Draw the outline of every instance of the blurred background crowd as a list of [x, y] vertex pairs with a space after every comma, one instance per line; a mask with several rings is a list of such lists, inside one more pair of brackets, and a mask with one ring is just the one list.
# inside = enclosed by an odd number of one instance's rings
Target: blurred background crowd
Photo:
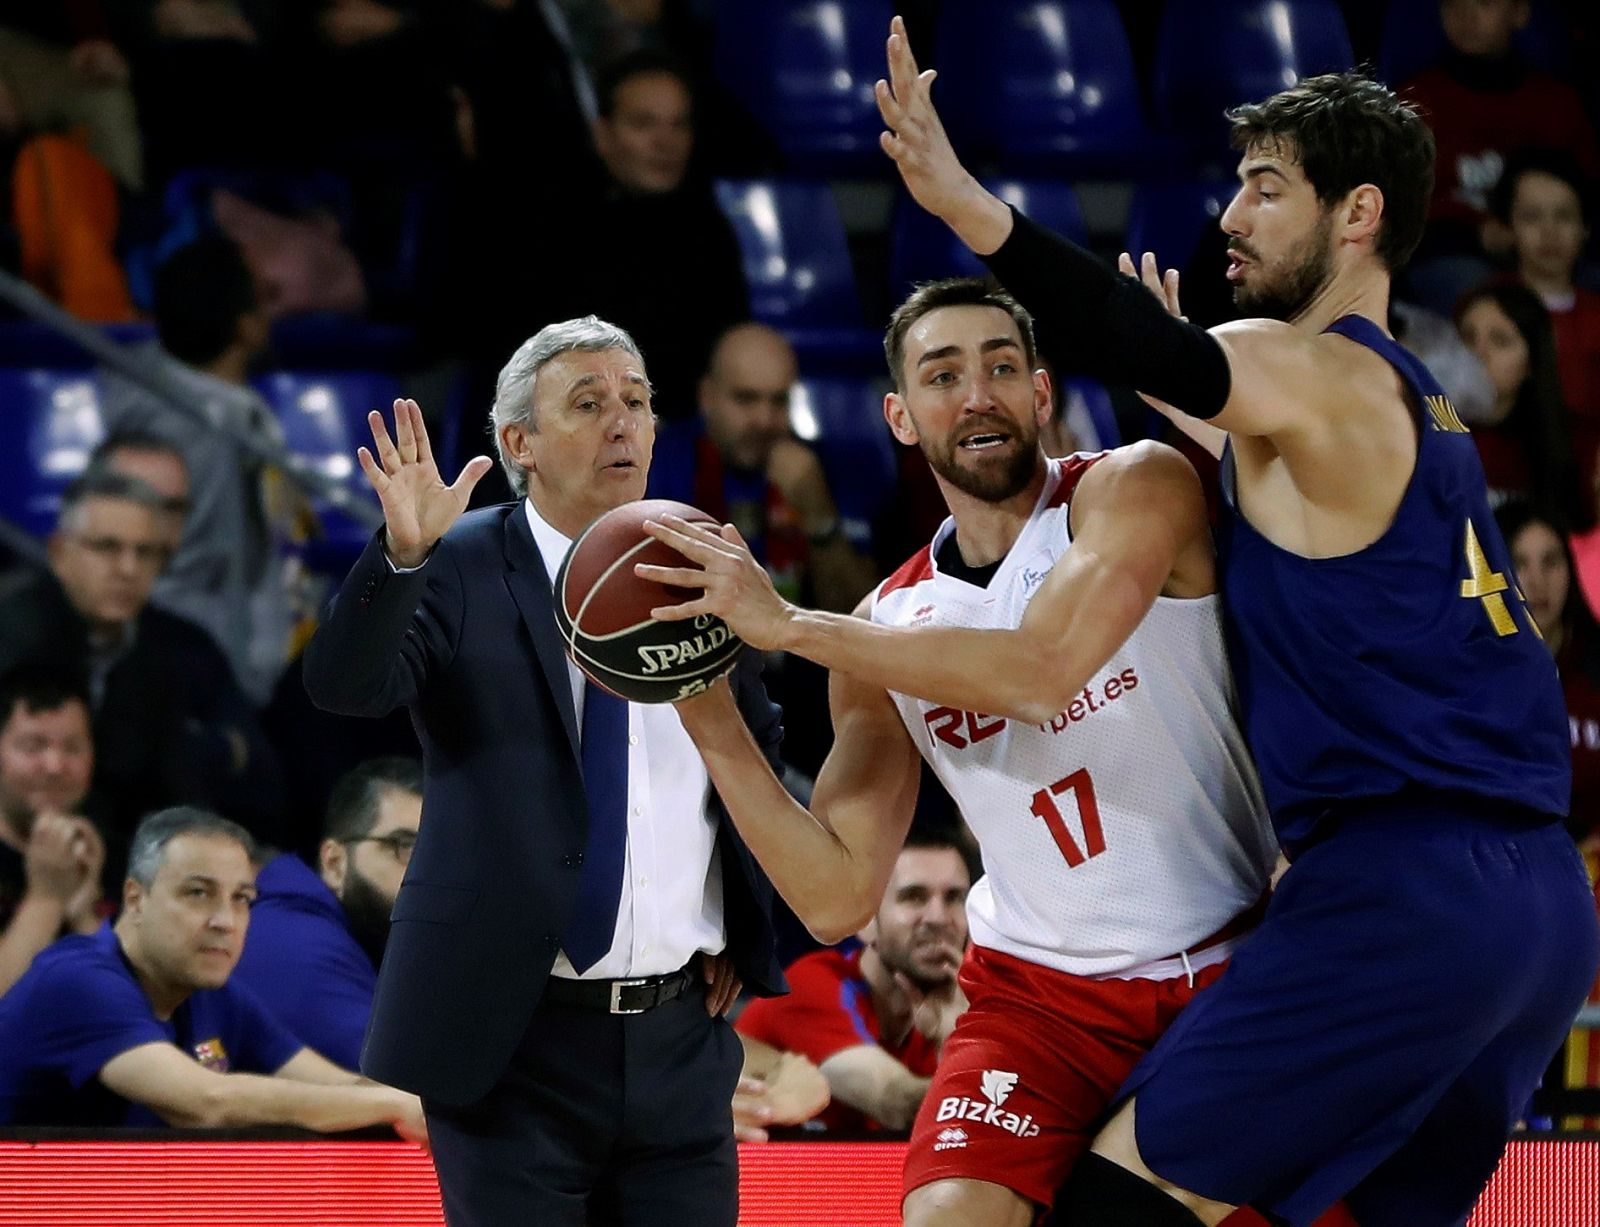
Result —
[[[325, 599], [377, 523], [354, 456], [368, 412], [404, 395], [420, 400], [447, 476], [482, 451], [495, 371], [522, 340], [550, 321], [593, 312], [632, 331], [646, 358], [661, 422], [650, 489], [737, 524], [786, 597], [844, 611], [930, 537], [945, 511], [921, 458], [894, 445], [882, 421], [881, 321], [916, 280], [979, 271], [971, 256], [903, 196], [882, 153], [871, 84], [881, 75], [891, 0], [11, 0], [0, 14], [0, 167], [12, 190], [0, 212], [0, 842], [0, 991], [62, 932], [92, 933], [117, 910], [135, 825], [162, 806], [199, 805], [237, 821], [259, 845], [261, 913], [316, 914], [351, 938], [300, 991], [313, 1015], [353, 1002], [311, 1045], [352, 1067], [388, 915], [418, 824], [416, 739], [403, 713], [382, 722], [341, 720], [311, 708], [297, 661]], [[1206, 326], [1230, 319], [1222, 214], [1234, 172], [1222, 111], [1318, 72], [1363, 64], [1422, 108], [1440, 149], [1428, 235], [1399, 285], [1390, 327], [1435, 370], [1474, 434], [1524, 593], [1566, 684], [1575, 770], [1571, 830], [1600, 872], [1600, 267], [1590, 240], [1600, 149], [1600, 9], [1572, 0], [908, 0], [902, 11], [959, 153], [1004, 199], [1104, 253], [1152, 251], [1182, 272], [1184, 310]], [[858, 982], [888, 1023], [833, 1020], [841, 1045], [884, 1042], [910, 1078], [853, 1116], [900, 1128], [938, 1052], [895, 995], [894, 924], [932, 924], [965, 945], [961, 824], [928, 775], [918, 824], [924, 919], [883, 920], [862, 946], [800, 976]], [[1058, 456], [1167, 432], [1131, 391], [1073, 377], [1072, 337], [1043, 336], [1058, 401], [1046, 444]], [[787, 784], [803, 796], [831, 741], [822, 670], [787, 657], [769, 661], [769, 688], [785, 709]], [[246, 945], [240, 971], [281, 986], [301, 929]], [[1558, 1077], [1600, 1086], [1600, 1045], [1578, 1032]], [[826, 1031], [762, 1019], [757, 1029], [779, 1049]], [[814, 949], [793, 921], [784, 928], [790, 960]], [[496, 472], [475, 501], [510, 497]]]

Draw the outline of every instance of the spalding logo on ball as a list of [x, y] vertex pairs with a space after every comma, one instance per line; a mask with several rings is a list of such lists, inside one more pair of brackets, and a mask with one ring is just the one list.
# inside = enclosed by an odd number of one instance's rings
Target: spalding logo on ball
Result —
[[720, 618], [708, 615], [677, 622], [658, 622], [650, 617], [650, 609], [696, 599], [699, 592], [640, 578], [634, 573], [635, 564], [646, 563], [672, 567], [691, 565], [676, 551], [646, 534], [642, 524], [671, 513], [687, 521], [715, 526], [718, 521], [695, 508], [675, 501], [658, 499], [625, 504], [596, 520], [573, 545], [556, 576], [556, 620], [572, 659], [592, 681], [622, 698], [641, 703], [673, 702], [699, 693], [734, 666], [743, 643]]

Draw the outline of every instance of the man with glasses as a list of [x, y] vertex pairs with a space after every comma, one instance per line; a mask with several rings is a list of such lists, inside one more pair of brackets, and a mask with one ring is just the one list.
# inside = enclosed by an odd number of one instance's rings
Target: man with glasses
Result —
[[389, 918], [417, 837], [421, 815], [422, 768], [414, 758], [380, 758], [363, 763], [339, 780], [330, 799], [314, 870], [292, 852], [281, 853], [263, 865], [257, 880], [259, 894], [236, 978], [270, 1004], [276, 1017], [303, 1043], [342, 1067], [356, 1071], [389, 928]]
[[89, 696], [97, 758], [97, 778], [113, 847], [124, 845], [138, 819], [152, 810], [176, 803], [202, 804], [225, 812], [263, 836], [272, 832], [281, 815], [282, 785], [277, 762], [221, 651], [203, 629], [149, 604], [153, 587], [169, 557], [162, 498], [145, 483], [119, 473], [91, 470], [69, 488], [48, 549], [49, 571], [21, 577], [0, 590], [0, 674], [22, 664], [41, 665], [84, 680]]

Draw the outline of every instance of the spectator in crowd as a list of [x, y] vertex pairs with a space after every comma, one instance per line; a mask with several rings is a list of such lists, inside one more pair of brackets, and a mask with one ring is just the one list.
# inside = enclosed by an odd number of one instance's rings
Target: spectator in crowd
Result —
[[1489, 272], [1480, 230], [1489, 216], [1489, 198], [1508, 156], [1536, 132], [1544, 143], [1567, 150], [1592, 174], [1600, 163], [1595, 134], [1576, 93], [1567, 84], [1529, 66], [1513, 46], [1513, 35], [1529, 21], [1529, 0], [1440, 0], [1440, 13], [1448, 47], [1442, 59], [1405, 86], [1402, 93], [1420, 109], [1434, 133], [1437, 149], [1436, 171], [1427, 232], [1413, 263], [1433, 266], [1414, 269], [1412, 291], [1437, 309], [1447, 310], [1458, 294]]
[[185, 801], [212, 804], [268, 827], [279, 817], [281, 785], [276, 761], [221, 652], [201, 628], [149, 605], [150, 592], [168, 556], [162, 499], [142, 482], [113, 472], [89, 472], [68, 488], [58, 525], [49, 542], [49, 571], [23, 578], [0, 593], [0, 673], [22, 663], [38, 664], [87, 679], [100, 784], [112, 833], [129, 830], [138, 816], [162, 805]]
[[307, 1049], [281, 1026], [251, 992], [229, 981], [246, 934], [255, 887], [251, 837], [241, 827], [205, 811], [183, 807], [153, 813], [141, 823], [133, 842], [121, 913], [115, 925], [63, 940], [40, 957], [0, 1004], [0, 1123], [29, 1125], [218, 1127], [279, 1124], [331, 1132], [387, 1123], [415, 1141], [426, 1138], [420, 1103], [414, 1096], [358, 1078]]
[[953, 839], [912, 831], [898, 857], [878, 912], [861, 934], [861, 945], [852, 950], [826, 949], [802, 957], [788, 969], [790, 996], [752, 1001], [736, 1022], [740, 1035], [785, 1051], [797, 1051], [816, 1063], [827, 1080], [834, 1102], [820, 1118], [830, 1131], [908, 1130], [925, 1096], [942, 1047], [967, 1003], [956, 978], [969, 937], [964, 904], [972, 880], [962, 852]]
[[390, 758], [367, 761], [339, 781], [330, 800], [315, 872], [290, 851], [275, 856], [260, 871], [249, 936], [236, 975], [239, 983], [272, 1002], [274, 1014], [301, 1042], [343, 1068], [357, 1070], [392, 909], [420, 827], [422, 770], [416, 759]]
[[[762, 324], [740, 323], [717, 339], [708, 368], [698, 384], [699, 421], [662, 428], [651, 469], [650, 496], [672, 498], [698, 507], [722, 521], [734, 523], [785, 597], [837, 612], [849, 612], [879, 578], [871, 559], [848, 538], [818, 453], [794, 436], [790, 428], [790, 400], [799, 374], [794, 350], [781, 334]], [[864, 413], [876, 408], [864, 402]]]
[[[695, 389], [715, 342], [726, 329], [749, 314], [738, 242], [705, 181], [688, 174], [695, 141], [694, 97], [688, 77], [674, 61], [644, 50], [616, 62], [598, 82], [598, 116], [592, 133], [607, 179], [597, 198], [574, 198], [574, 230], [560, 234], [535, 253], [538, 277], [573, 289], [566, 315], [597, 314], [628, 330], [650, 357], [655, 410], [666, 420], [692, 416]], [[528, 321], [517, 317], [507, 323], [515, 330]]]
[[1567, 703], [1573, 755], [1573, 786], [1568, 826], [1580, 842], [1600, 832], [1600, 630], [1575, 580], [1572, 557], [1562, 525], [1556, 517], [1525, 501], [1506, 503], [1495, 512], [1514, 565], [1519, 587], [1546, 645], [1556, 660]]
[[1389, 326], [1393, 335], [1434, 373], [1460, 416], [1469, 426], [1489, 419], [1495, 412], [1497, 392], [1484, 365], [1462, 338], [1452, 319], [1423, 307], [1391, 298]]
[[1576, 284], [1575, 273], [1588, 238], [1589, 183], [1571, 158], [1557, 151], [1529, 150], [1512, 155], [1492, 199], [1496, 216], [1509, 230], [1517, 275], [1540, 298], [1551, 313], [1562, 388], [1569, 408], [1592, 432], [1600, 433], [1600, 294]]
[[[1482, 461], [1492, 506], [1511, 498], [1537, 497], [1557, 506], [1570, 521], [1581, 511], [1578, 467], [1569, 417], [1563, 401], [1550, 318], [1536, 295], [1522, 285], [1494, 281], [1468, 293], [1456, 310], [1460, 336], [1486, 369], [1496, 392], [1493, 409], [1474, 423], [1472, 435]], [[1588, 440], [1590, 457], [1600, 436], [1586, 430], [1577, 436]]]
[[40, 951], [67, 932], [90, 933], [100, 924], [101, 880], [106, 848], [94, 825], [82, 816], [94, 766], [87, 696], [68, 680], [44, 671], [22, 668], [0, 680], [0, 995], [12, 986]]
[[204, 238], [175, 251], [156, 271], [154, 308], [160, 341], [144, 353], [146, 363], [181, 389], [196, 409], [181, 408], [116, 373], [105, 373], [102, 412], [113, 436], [129, 431], [165, 440], [183, 454], [190, 480], [188, 516], [181, 546], [157, 584], [155, 604], [205, 629], [226, 654], [241, 685], [257, 706], [265, 703], [286, 663], [294, 614], [281, 546], [307, 512], [282, 473], [262, 463], [257, 448], [281, 446], [282, 432], [268, 405], [247, 384], [249, 372], [268, 344], [267, 316], [256, 300], [251, 274], [237, 246], [223, 237]]
[[[108, 435], [91, 454], [88, 467], [118, 473], [141, 481], [157, 494], [163, 506], [160, 521], [169, 555], [174, 559], [179, 554], [191, 504], [189, 471], [182, 450], [177, 444], [152, 432], [128, 429]], [[174, 564], [169, 562], [152, 594], [152, 604], [168, 609], [163, 597], [163, 591]], [[179, 616], [183, 616], [182, 609], [170, 609]]]
[[139, 190], [144, 180], [141, 138], [129, 84], [130, 66], [116, 42], [108, 5], [99, 0], [79, 0], [65, 4], [57, 0], [9, 0], [0, 21], [0, 78], [18, 107], [23, 124], [33, 132], [85, 128], [91, 153], [128, 189]]

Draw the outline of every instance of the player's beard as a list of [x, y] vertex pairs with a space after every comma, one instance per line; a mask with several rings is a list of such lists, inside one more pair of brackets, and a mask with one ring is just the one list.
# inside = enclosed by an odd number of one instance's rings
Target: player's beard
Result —
[[[1323, 212], [1307, 241], [1299, 260], [1285, 269], [1270, 274], [1264, 265], [1257, 263], [1257, 275], [1252, 284], [1237, 283], [1232, 293], [1235, 305], [1250, 316], [1288, 322], [1300, 316], [1331, 277], [1331, 259], [1332, 210]], [[1253, 258], [1251, 250], [1242, 244], [1234, 243], [1229, 247]]]
[[[962, 464], [959, 442], [949, 438], [937, 443], [924, 435], [921, 440], [921, 450], [935, 473], [966, 494], [987, 502], [1001, 503], [1022, 492], [1033, 478], [1039, 466], [1038, 427], [1031, 417], [1021, 422], [1005, 422], [994, 433], [1006, 433], [1017, 445], [1011, 456], [1002, 464], [982, 463], [972, 468]], [[970, 431], [961, 437], [970, 437]]]
[[350, 924], [353, 935], [376, 967], [380, 965], [386, 945], [390, 925], [389, 918], [394, 902], [393, 898], [386, 898], [374, 884], [351, 866], [340, 901]]

